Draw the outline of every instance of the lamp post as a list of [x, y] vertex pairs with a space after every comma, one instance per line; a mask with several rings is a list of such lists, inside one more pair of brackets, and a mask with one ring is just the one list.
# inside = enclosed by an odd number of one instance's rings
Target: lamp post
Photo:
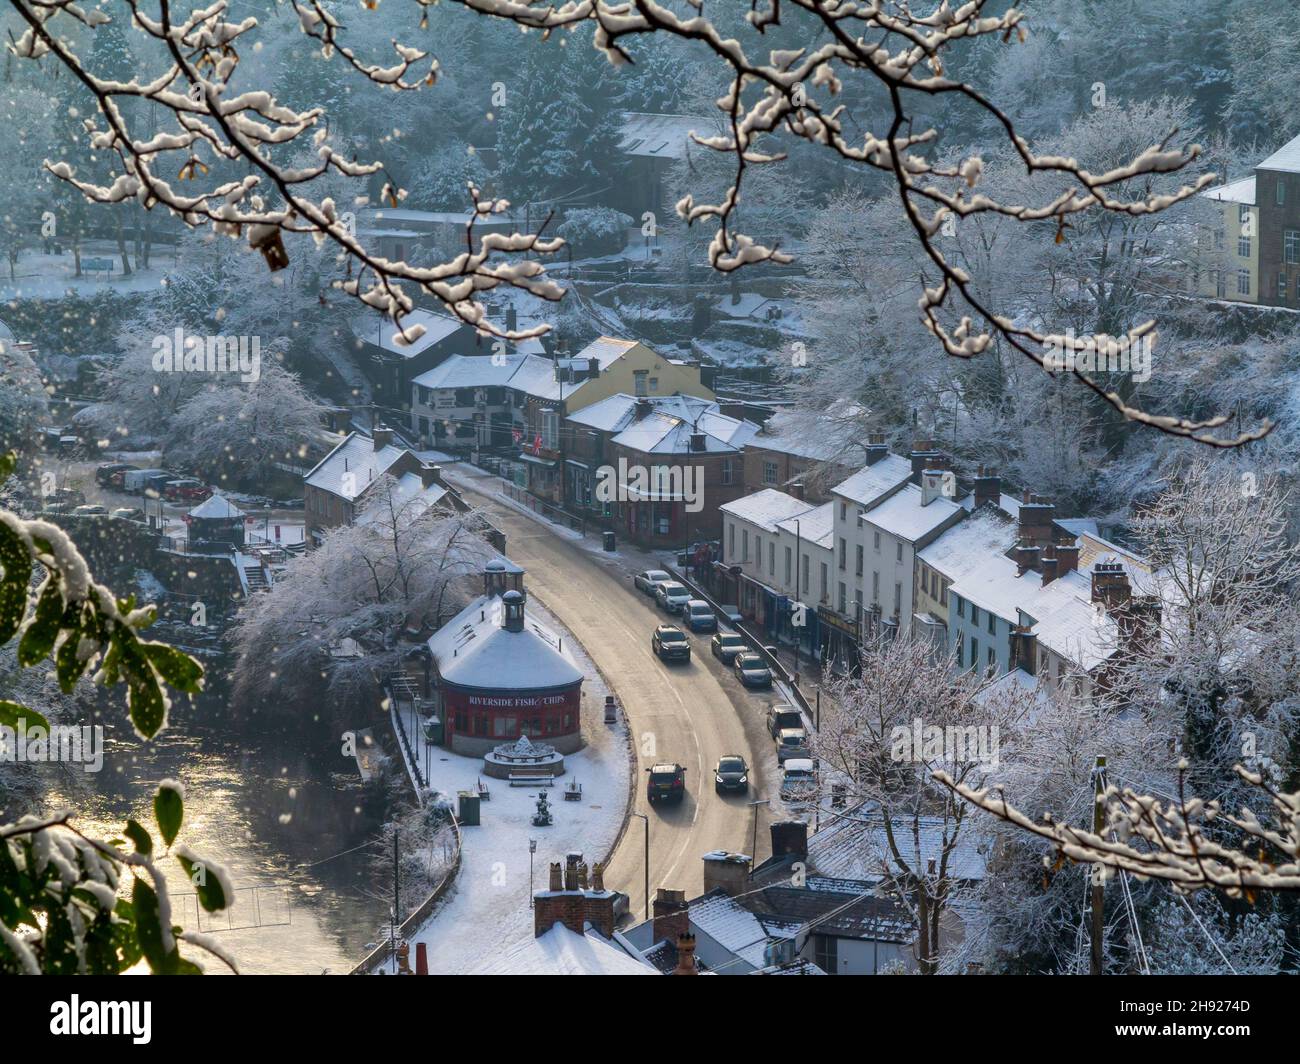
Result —
[[531, 911], [534, 907], [533, 885], [534, 881], [533, 874], [534, 857], [537, 847], [537, 840], [530, 837], [529, 842], [530, 868], [529, 894]]
[[756, 864], [756, 851], [758, 806], [771, 804], [769, 799], [756, 799], [748, 803], [753, 809], [753, 832], [751, 848], [751, 864], [750, 869], [751, 875]]
[[634, 812], [630, 814], [643, 820], [645, 827], [644, 862], [645, 919], [650, 920], [651, 914], [649, 887], [649, 860], [650, 848], [648, 815], [641, 813]]

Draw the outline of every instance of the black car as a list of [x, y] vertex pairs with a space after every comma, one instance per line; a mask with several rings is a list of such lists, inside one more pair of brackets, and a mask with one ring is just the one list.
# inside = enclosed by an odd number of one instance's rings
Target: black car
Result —
[[725, 755], [718, 761], [715, 771], [715, 792], [720, 793], [727, 791], [736, 791], [744, 794], [748, 789], [748, 768], [744, 758], [739, 755]]
[[680, 803], [685, 795], [685, 767], [674, 763], [659, 763], [648, 768], [647, 799], [652, 804], [664, 800]]
[[761, 656], [754, 653], [742, 653], [735, 656], [734, 661], [734, 669], [737, 677], [745, 687], [751, 687], [770, 688], [772, 684], [772, 675]]
[[727, 664], [732, 664], [736, 656], [748, 649], [748, 645], [742, 636], [733, 632], [718, 632], [711, 640], [710, 644], [712, 655]]
[[652, 636], [652, 651], [662, 660], [680, 660], [689, 661], [691, 656], [691, 647], [686, 635], [677, 625], [658, 625]]

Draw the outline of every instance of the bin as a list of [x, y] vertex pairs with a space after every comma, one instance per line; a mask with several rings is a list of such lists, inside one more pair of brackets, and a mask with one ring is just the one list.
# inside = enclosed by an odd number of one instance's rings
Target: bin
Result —
[[611, 531], [603, 531], [603, 549], [607, 552], [614, 552], [616, 549], [616, 539], [615, 532]]
[[458, 818], [462, 827], [480, 826], [480, 797], [476, 792], [463, 790], [458, 792]]

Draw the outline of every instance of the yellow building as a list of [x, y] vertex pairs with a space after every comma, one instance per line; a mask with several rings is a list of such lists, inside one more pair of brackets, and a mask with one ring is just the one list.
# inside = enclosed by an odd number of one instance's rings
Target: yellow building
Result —
[[1259, 303], [1259, 235], [1258, 212], [1255, 199], [1256, 180], [1253, 176], [1206, 190], [1200, 196], [1216, 206], [1218, 215], [1199, 229], [1192, 283], [1194, 291], [1202, 297], [1249, 303]]

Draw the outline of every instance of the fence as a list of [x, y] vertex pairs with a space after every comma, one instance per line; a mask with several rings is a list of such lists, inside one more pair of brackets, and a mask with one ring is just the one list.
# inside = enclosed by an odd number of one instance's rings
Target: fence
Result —
[[541, 499], [525, 489], [520, 488], [508, 481], [503, 481], [503, 490], [508, 497], [553, 522], [568, 527], [584, 536], [588, 535], [588, 520], [582, 516], [572, 514], [560, 507]]

